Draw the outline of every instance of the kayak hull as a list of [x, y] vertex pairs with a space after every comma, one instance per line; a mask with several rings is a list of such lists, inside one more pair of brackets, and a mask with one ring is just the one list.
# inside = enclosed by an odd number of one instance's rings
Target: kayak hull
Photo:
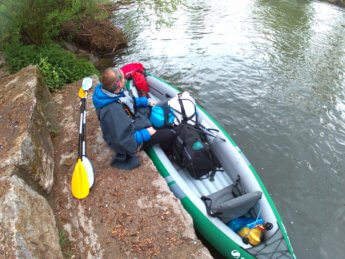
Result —
[[[221, 163], [224, 171], [220, 171], [215, 174], [215, 180], [211, 182], [209, 179], [197, 180], [191, 177], [185, 169], [179, 167], [170, 160], [157, 144], [147, 152], [160, 173], [165, 179], [169, 187], [185, 208], [192, 217], [197, 231], [221, 254], [227, 258], [295, 258], [293, 250], [284, 226], [277, 210], [270, 196], [254, 168], [237, 145], [215, 119], [210, 116], [201, 106], [197, 105], [198, 121], [205, 127], [219, 130], [218, 136], [208, 138], [213, 151]], [[200, 197], [209, 195], [234, 183], [239, 175], [241, 179], [241, 183], [245, 188], [247, 192], [258, 191], [262, 191], [262, 197], [256, 206], [260, 208], [260, 215], [265, 221], [273, 224], [273, 229], [268, 232], [265, 237], [265, 243], [254, 247], [248, 244], [244, 244], [240, 236], [234, 232], [225, 224], [219, 219], [208, 215], [204, 204]], [[177, 95], [180, 92], [174, 87], [159, 78], [149, 74], [146, 78], [150, 88], [150, 96], [157, 102], [169, 99]]]

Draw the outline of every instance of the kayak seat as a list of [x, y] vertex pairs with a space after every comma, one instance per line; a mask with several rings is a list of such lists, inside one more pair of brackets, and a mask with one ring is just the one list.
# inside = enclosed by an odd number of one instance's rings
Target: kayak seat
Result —
[[262, 196], [262, 192], [259, 191], [251, 192], [243, 194], [239, 193], [237, 187], [234, 185], [230, 185], [218, 191], [207, 196], [202, 196], [201, 198], [205, 204], [208, 215], [220, 218], [224, 223], [228, 223], [232, 219], [242, 216], [249, 212], [250, 209], [260, 200]]

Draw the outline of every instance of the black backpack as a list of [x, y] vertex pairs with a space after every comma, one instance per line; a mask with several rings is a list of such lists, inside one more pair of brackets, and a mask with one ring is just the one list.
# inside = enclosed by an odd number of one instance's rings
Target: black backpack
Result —
[[178, 132], [174, 142], [172, 146], [171, 153], [172, 158], [175, 163], [181, 167], [186, 168], [189, 173], [193, 178], [198, 179], [210, 178], [212, 182], [214, 179], [214, 175], [217, 169], [221, 166], [219, 161], [213, 153], [209, 144], [206, 137], [207, 133], [198, 124], [194, 125], [187, 124], [184, 120], [182, 123], [174, 129]]

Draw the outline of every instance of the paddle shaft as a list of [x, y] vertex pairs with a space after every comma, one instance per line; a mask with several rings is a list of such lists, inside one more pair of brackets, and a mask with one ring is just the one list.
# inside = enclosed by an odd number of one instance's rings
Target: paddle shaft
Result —
[[80, 158], [81, 160], [83, 153], [83, 138], [84, 140], [83, 132], [84, 116], [85, 104], [85, 100], [82, 99], [81, 101], [80, 114], [79, 134], [78, 147], [78, 158]]
[[83, 116], [82, 133], [82, 156], [86, 156], [86, 116], [87, 110], [86, 112], [87, 98], [87, 91], [85, 91], [85, 98], [82, 98], [83, 112]]

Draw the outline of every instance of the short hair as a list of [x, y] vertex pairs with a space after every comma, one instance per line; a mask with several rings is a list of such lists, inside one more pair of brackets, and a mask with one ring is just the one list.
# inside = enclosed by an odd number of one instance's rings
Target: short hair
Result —
[[104, 89], [108, 91], [114, 90], [116, 87], [115, 80], [116, 82], [116, 77], [115, 73], [111, 68], [107, 68], [102, 74], [101, 79], [102, 80], [100, 80], [102, 84]]
[[103, 89], [107, 90], [112, 92], [116, 90], [117, 87], [119, 87], [119, 83], [123, 80], [124, 77], [123, 73], [121, 69], [111, 68], [107, 68], [103, 73], [100, 80], [103, 86]]

